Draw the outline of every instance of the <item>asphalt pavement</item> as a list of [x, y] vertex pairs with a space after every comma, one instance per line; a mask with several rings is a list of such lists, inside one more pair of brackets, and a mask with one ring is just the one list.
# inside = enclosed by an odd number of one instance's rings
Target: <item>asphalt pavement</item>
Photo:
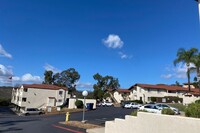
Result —
[[[24, 116], [20, 116], [16, 115], [7, 107], [0, 107], [0, 132], [5, 133], [84, 133], [87, 131], [84, 129], [59, 124], [59, 122], [65, 121], [65, 114], [51, 115], [42, 115]], [[88, 123], [96, 124], [104, 126], [106, 120], [107, 121], [114, 120], [114, 118], [124, 118], [126, 114], [127, 115], [129, 114], [134, 110], [130, 109], [125, 109], [118, 107], [99, 107], [95, 110], [87, 111], [85, 114], [85, 121], [86, 119]], [[74, 113], [70, 113], [70, 120], [73, 121], [81, 121], [82, 119], [82, 112], [78, 112]]]

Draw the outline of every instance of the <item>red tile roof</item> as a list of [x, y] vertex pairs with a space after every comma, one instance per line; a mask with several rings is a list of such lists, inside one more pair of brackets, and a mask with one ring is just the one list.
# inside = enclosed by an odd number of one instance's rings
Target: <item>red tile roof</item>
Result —
[[198, 88], [192, 88], [190, 93], [194, 95], [195, 96], [200, 96], [200, 89]]
[[131, 89], [136, 87], [137, 86], [148, 89], [162, 89], [170, 91], [188, 91], [188, 88], [186, 88], [178, 86], [173, 86], [161, 84], [156, 85], [144, 84], [136, 84], [128, 89], [131, 90]]
[[131, 91], [127, 89], [117, 89], [115, 90], [121, 93], [130, 93]]
[[65, 87], [60, 87], [55, 85], [41, 84], [23, 84], [23, 87], [26, 88], [34, 88], [43, 89], [56, 90], [62, 89], [67, 90], [67, 88]]

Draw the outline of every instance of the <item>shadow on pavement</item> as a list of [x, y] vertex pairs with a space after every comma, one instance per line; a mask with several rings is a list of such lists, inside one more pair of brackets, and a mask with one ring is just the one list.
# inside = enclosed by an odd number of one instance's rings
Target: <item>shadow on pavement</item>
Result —
[[0, 122], [0, 125], [5, 127], [6, 126], [11, 126], [17, 124], [15, 123], [25, 122], [36, 121], [38, 120], [15, 120], [13, 121], [12, 120], [8, 121]]
[[0, 130], [0, 132], [6, 132], [17, 131], [21, 131], [22, 129], [21, 128], [11, 127], [9, 128], [4, 130]]
[[15, 113], [9, 108], [11, 107], [0, 106], [0, 116], [3, 115], [15, 115]]

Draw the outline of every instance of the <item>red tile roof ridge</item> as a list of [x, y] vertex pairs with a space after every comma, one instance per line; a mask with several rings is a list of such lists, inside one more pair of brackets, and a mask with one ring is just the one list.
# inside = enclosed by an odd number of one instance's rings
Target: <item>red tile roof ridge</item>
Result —
[[116, 89], [116, 91], [121, 92], [128, 92], [126, 93], [131, 92], [130, 90], [126, 89]]
[[174, 91], [179, 91], [177, 90], [181, 91], [182, 90], [186, 91], [189, 89], [187, 88], [186, 88], [178, 86], [174, 86], [162, 84], [153, 85], [151, 84], [136, 84], [133, 86], [139, 86], [145, 88], [160, 89], [164, 89]]
[[46, 84], [23, 84], [24, 88], [33, 88], [44, 89], [57, 90], [62, 89], [67, 90], [67, 88], [66, 87], [62, 87], [51, 84], [52, 85]]

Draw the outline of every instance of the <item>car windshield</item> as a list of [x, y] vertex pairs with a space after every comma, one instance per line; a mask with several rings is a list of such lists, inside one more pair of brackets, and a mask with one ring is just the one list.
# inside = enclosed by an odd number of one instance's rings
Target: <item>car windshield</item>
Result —
[[170, 106], [163, 104], [162, 107], [168, 108]]

